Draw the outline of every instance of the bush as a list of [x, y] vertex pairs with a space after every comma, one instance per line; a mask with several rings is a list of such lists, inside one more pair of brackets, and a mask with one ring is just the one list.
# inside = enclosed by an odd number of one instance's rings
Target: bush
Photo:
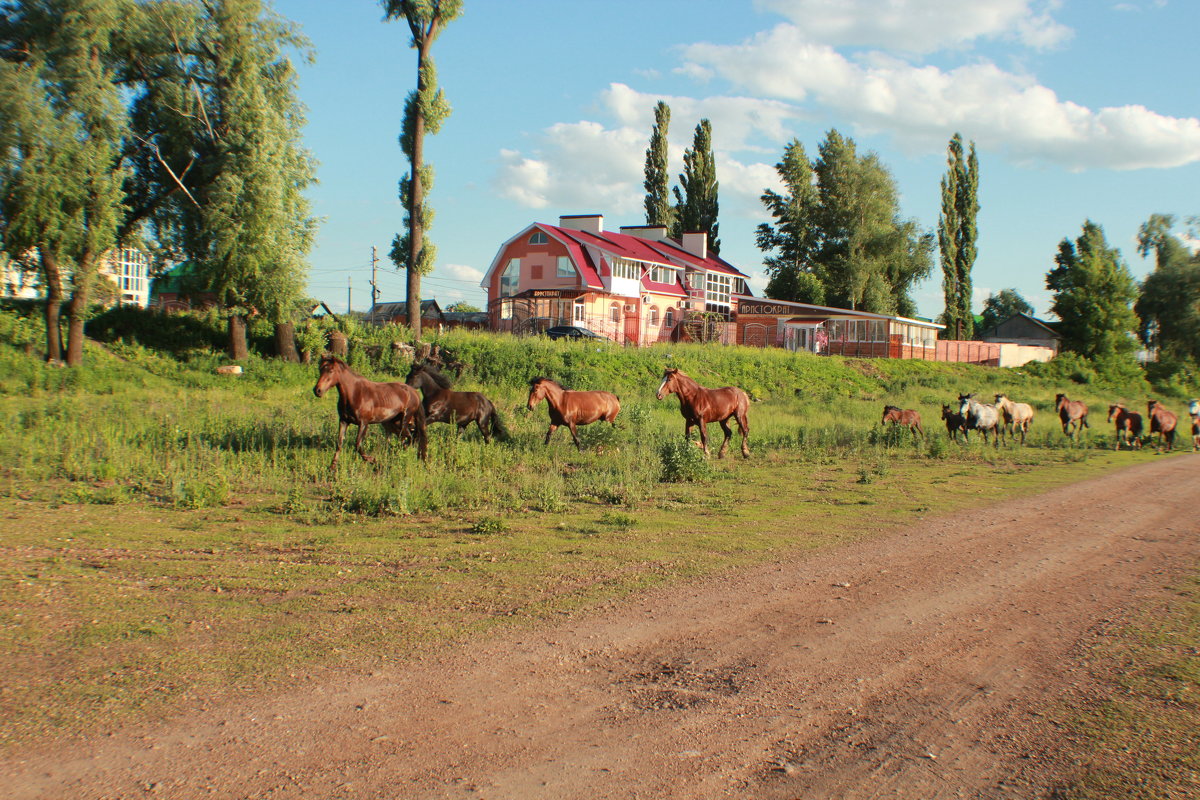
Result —
[[692, 442], [681, 437], [670, 436], [662, 442], [659, 448], [659, 455], [661, 467], [660, 479], [665, 482], [698, 482], [706, 480], [711, 477], [712, 469], [703, 451]]

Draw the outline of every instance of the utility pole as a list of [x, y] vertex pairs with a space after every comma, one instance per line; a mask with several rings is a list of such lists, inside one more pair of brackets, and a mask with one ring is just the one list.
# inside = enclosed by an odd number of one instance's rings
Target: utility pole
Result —
[[378, 301], [377, 272], [377, 266], [378, 260], [375, 246], [372, 246], [371, 267], [371, 282], [370, 280], [372, 302], [370, 312], [370, 323], [374, 325], [375, 319], [375, 309]]
[[347, 317], [349, 317], [352, 311], [352, 277], [348, 277], [347, 296]]

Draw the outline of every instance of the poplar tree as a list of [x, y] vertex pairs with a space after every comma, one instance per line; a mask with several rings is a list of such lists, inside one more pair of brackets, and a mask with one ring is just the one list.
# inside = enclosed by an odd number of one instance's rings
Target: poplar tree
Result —
[[662, 225], [670, 231], [674, 226], [674, 209], [671, 202], [669, 167], [668, 134], [670, 119], [670, 107], [663, 101], [659, 101], [655, 108], [655, 119], [646, 153], [644, 187], [646, 191], [644, 202], [647, 225]]
[[972, 268], [977, 255], [978, 167], [974, 143], [970, 144], [969, 153], [964, 156], [964, 147], [961, 134], [955, 133], [949, 143], [947, 159], [948, 169], [941, 182], [942, 209], [939, 218], [938, 239], [943, 275], [943, 287], [945, 306], [943, 321], [958, 339], [971, 339], [974, 331], [974, 317], [972, 311]]
[[437, 84], [436, 70], [430, 54], [433, 43], [446, 25], [462, 13], [462, 0], [382, 0], [386, 20], [405, 19], [412, 35], [410, 46], [417, 50], [417, 87], [406, 100], [400, 145], [409, 162], [409, 174], [400, 181], [400, 198], [406, 209], [406, 233], [395, 236], [390, 255], [397, 267], [407, 271], [407, 319], [415, 340], [421, 336], [420, 297], [420, 277], [432, 269], [437, 250], [425, 234], [432, 221], [433, 213], [424, 201], [432, 182], [432, 170], [424, 164], [424, 138], [426, 133], [436, 134], [452, 110]]
[[1109, 246], [1102, 227], [1089, 220], [1084, 223], [1081, 235], [1074, 242], [1064, 237], [1055, 258], [1056, 266], [1046, 275], [1046, 285], [1054, 294], [1051, 310], [1060, 320], [1057, 327], [1062, 337], [1062, 349], [1073, 351], [1087, 358], [1103, 359], [1130, 354], [1135, 347], [1134, 332], [1137, 320], [1131, 306], [1137, 295], [1136, 285], [1118, 250]]
[[761, 223], [756, 229], [756, 244], [764, 253], [764, 268], [770, 279], [766, 288], [767, 297], [790, 301], [824, 304], [826, 300], [824, 277], [816, 258], [820, 234], [815, 224], [819, 206], [819, 199], [814, 180], [813, 168], [800, 141], [794, 138], [786, 147], [781, 161], [774, 165], [786, 191], [783, 195], [767, 188], [761, 196], [761, 201], [774, 219], [775, 223]]
[[720, 246], [718, 235], [718, 184], [712, 145], [711, 125], [709, 120], [703, 118], [695, 130], [692, 147], [684, 152], [684, 172], [679, 176], [680, 184], [673, 191], [676, 201], [675, 229], [671, 233], [676, 237], [686, 232], [707, 232], [707, 249], [714, 254], [719, 254]]

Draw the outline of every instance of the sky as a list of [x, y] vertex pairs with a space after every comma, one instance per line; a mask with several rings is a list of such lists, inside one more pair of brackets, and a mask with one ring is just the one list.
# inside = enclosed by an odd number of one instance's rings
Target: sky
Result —
[[[674, 185], [698, 121], [711, 120], [719, 186], [721, 256], [745, 272], [756, 295], [766, 287], [754, 228], [770, 219], [759, 199], [765, 188], [780, 189], [775, 165], [793, 137], [813, 156], [831, 127], [854, 139], [860, 152], [875, 152], [896, 178], [902, 215], [932, 232], [937, 228], [947, 143], [956, 131], [976, 146], [980, 166], [978, 255], [973, 272], [976, 312], [991, 293], [1013, 287], [1047, 318], [1051, 298], [1043, 282], [1061, 240], [1078, 236], [1086, 219], [1101, 225], [1138, 280], [1153, 267], [1135, 251], [1138, 228], [1154, 213], [1174, 214], [1181, 232], [1188, 217], [1200, 214], [1200, 69], [1194, 38], [1200, 27], [1200, 2], [1181, 0], [464, 0], [464, 14], [447, 26], [432, 48], [440, 83], [454, 111], [438, 134], [426, 139], [426, 158], [436, 175], [429, 201], [436, 215], [429, 235], [438, 248], [435, 270], [423, 282], [422, 297], [486, 304], [479, 283], [502, 243], [534, 222], [557, 223], [559, 215], [601, 213], [607, 230], [644, 223], [642, 173], [656, 102], [671, 106], [669, 140]], [[299, 25], [312, 44], [311, 63], [299, 63], [299, 94], [308, 111], [304, 142], [318, 162], [319, 183], [308, 192], [321, 227], [310, 258], [309, 292], [337, 311], [369, 307], [372, 249], [377, 248], [380, 302], [403, 300], [405, 279], [386, 256], [404, 220], [396, 189], [407, 167], [397, 141], [405, 97], [415, 84], [415, 55], [405, 23], [384, 21], [381, 6], [368, 0], [274, 0], [275, 12]], [[914, 292], [920, 315], [934, 317], [943, 309], [940, 266]]]

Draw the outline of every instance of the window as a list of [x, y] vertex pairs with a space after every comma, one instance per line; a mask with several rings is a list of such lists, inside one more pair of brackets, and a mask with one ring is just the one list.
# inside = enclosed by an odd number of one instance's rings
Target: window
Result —
[[650, 268], [647, 274], [649, 280], [660, 283], [672, 284], [676, 282], [677, 278], [676, 270], [670, 267], [662, 265], [655, 265]]
[[656, 327], [659, 323], [659, 310], [657, 306], [651, 306], [649, 310], [649, 324]]
[[540, 231], [536, 231], [529, 237], [529, 243], [533, 245], [542, 245], [548, 243], [548, 238], [544, 232]]
[[576, 270], [569, 256], [559, 256], [557, 260], [557, 266], [556, 277], [561, 278], [574, 278], [576, 275]]
[[520, 260], [515, 258], [510, 260], [501, 275], [500, 282], [500, 297], [507, 297], [516, 294], [519, 282], [520, 268]]
[[724, 274], [708, 272], [705, 278], [706, 311], [721, 313], [727, 315], [731, 312], [730, 301], [732, 289], [732, 276]]
[[511, 300], [506, 299], [501, 301], [500, 308], [500, 318], [503, 320], [508, 320], [512, 319], [513, 313], [513, 304]]
[[612, 277], [634, 280], [638, 280], [642, 272], [641, 265], [637, 262], [626, 259], [612, 259], [611, 266]]
[[610, 306], [610, 320], [615, 323], [620, 321], [620, 304], [613, 302]]
[[583, 297], [576, 299], [574, 303], [574, 321], [577, 323], [583, 323], [585, 320], [585, 311], [586, 307]]
[[667, 308], [664, 317], [664, 325], [668, 327], [673, 327], [675, 322], [674, 315], [674, 308]]

